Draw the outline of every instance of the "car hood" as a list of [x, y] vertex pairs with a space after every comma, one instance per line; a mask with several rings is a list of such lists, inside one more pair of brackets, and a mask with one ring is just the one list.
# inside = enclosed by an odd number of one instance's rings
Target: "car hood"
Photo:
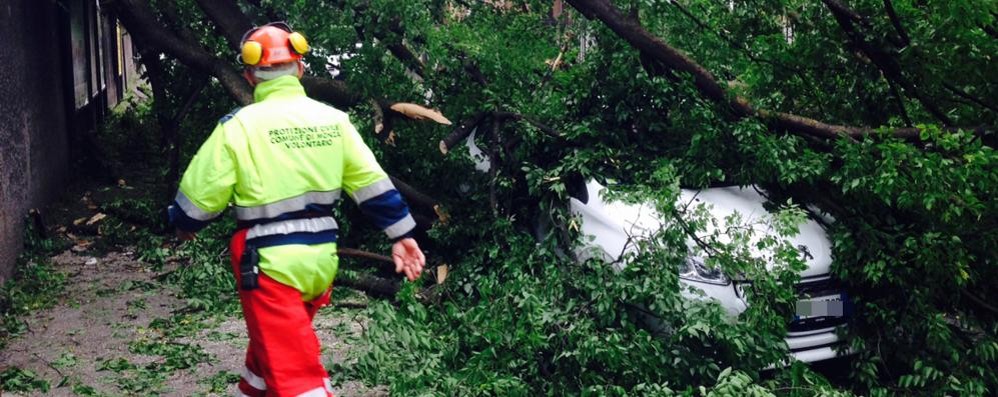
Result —
[[[632, 204], [603, 198], [607, 188], [595, 181], [589, 181], [586, 186], [589, 198], [586, 203], [574, 198], [570, 200], [570, 210], [582, 220], [581, 231], [593, 238], [581, 253], [585, 256], [600, 255], [606, 260], [622, 266], [617, 259], [634, 248], [629, 242], [637, 238], [649, 236], [667, 224], [669, 219], [660, 215], [650, 204]], [[712, 188], [697, 190], [683, 189], [676, 207], [682, 208], [688, 205], [692, 208], [701, 204], [705, 204], [710, 214], [723, 226], [726, 218], [734, 213], [740, 213], [742, 221], [752, 225], [758, 237], [774, 233], [765, 221], [771, 214], [763, 206], [767, 200], [758, 187], [754, 186]], [[829, 273], [832, 260], [830, 243], [826, 231], [814, 220], [809, 218], [799, 226], [799, 233], [789, 238], [804, 258], [807, 268], [801, 273], [802, 277], [824, 276]], [[692, 239], [688, 244], [693, 245]]]

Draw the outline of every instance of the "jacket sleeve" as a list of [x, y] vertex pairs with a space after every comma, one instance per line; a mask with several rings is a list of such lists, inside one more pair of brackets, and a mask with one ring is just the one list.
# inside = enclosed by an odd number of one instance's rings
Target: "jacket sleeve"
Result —
[[232, 196], [236, 178], [236, 164], [232, 154], [226, 143], [224, 123], [219, 123], [208, 139], [203, 144], [191, 161], [182, 178], [174, 203], [169, 208], [170, 223], [180, 230], [195, 232], [203, 228], [225, 210]]
[[389, 238], [396, 241], [410, 236], [416, 224], [404, 200], [387, 175], [381, 168], [373, 154], [363, 141], [356, 129], [349, 121], [343, 121], [342, 130], [344, 169], [342, 185], [347, 194], [357, 203], [363, 214], [386, 233]]

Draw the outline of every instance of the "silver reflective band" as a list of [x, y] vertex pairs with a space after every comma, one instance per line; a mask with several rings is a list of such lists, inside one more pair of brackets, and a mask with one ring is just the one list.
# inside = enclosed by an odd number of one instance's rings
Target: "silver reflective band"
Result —
[[322, 217], [320, 218], [298, 219], [275, 222], [255, 226], [249, 229], [246, 238], [251, 239], [259, 237], [274, 235], [279, 235], [303, 232], [317, 232], [337, 229], [338, 225], [333, 217]]
[[312, 192], [308, 192], [301, 195], [281, 200], [276, 202], [258, 206], [249, 207], [235, 206], [235, 214], [238, 220], [248, 220], [273, 218], [285, 213], [303, 210], [310, 204], [332, 205], [341, 197], [341, 189], [336, 189], [330, 191]]
[[329, 378], [325, 378], [323, 379], [326, 390], [330, 393], [333, 393], [333, 389]]
[[255, 374], [248, 368], [244, 367], [241, 375], [244, 380], [251, 386], [255, 389], [263, 391], [263, 390], [267, 390], [265, 379]]
[[198, 207], [182, 192], [178, 190], [175, 199], [183, 211], [188, 217], [201, 221], [208, 221], [218, 216], [222, 212], [210, 212], [202, 210]]
[[351, 197], [358, 205], [366, 201], [379, 195], [394, 189], [395, 188], [390, 179], [386, 177], [370, 185], [358, 189], [350, 194]]
[[417, 225], [411, 214], [407, 214], [406, 217], [400, 220], [394, 224], [384, 229], [390, 239], [393, 239], [403, 235], [411, 230]]
[[320, 387], [313, 389], [303, 393], [299, 394], [298, 397], [327, 397], [327, 390], [323, 387]]

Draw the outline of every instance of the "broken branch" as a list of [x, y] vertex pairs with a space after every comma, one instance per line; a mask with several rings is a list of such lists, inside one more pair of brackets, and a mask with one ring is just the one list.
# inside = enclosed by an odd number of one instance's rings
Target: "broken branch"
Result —
[[446, 155], [449, 150], [468, 137], [471, 133], [484, 119], [489, 114], [486, 112], [478, 112], [472, 117], [463, 122], [438, 144], [442, 154]]

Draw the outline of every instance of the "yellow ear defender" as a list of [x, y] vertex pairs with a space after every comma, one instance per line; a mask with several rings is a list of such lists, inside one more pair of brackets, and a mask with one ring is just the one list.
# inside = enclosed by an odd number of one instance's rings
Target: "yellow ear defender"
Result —
[[290, 26], [283, 22], [274, 22], [261, 27], [251, 29], [245, 33], [242, 40], [240, 59], [243, 64], [250, 66], [256, 66], [262, 63], [266, 65], [295, 60], [300, 60], [302, 56], [310, 50], [309, 45], [303, 34], [293, 31]]
[[309, 51], [309, 45], [305, 37], [301, 34], [297, 32], [293, 32], [289, 34], [288, 40], [291, 48], [296, 54], [303, 55]]
[[256, 65], [261, 61], [263, 54], [263, 49], [261, 44], [255, 41], [247, 41], [242, 45], [241, 54], [241, 59], [244, 64], [249, 65]]

